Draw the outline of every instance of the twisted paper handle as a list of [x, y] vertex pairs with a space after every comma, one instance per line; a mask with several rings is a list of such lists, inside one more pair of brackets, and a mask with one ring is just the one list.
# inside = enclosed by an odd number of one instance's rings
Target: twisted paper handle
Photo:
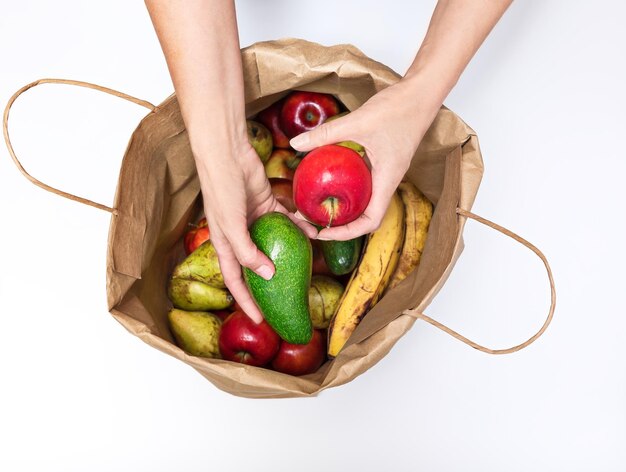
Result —
[[31, 176], [24, 168], [15, 153], [10, 140], [8, 128], [9, 114], [11, 108], [16, 99], [24, 92], [38, 85], [47, 83], [73, 85], [92, 89], [106, 93], [132, 102], [145, 107], [151, 111], [155, 111], [156, 107], [148, 101], [142, 100], [112, 89], [87, 82], [63, 79], [40, 79], [22, 87], [10, 98], [5, 108], [3, 118], [3, 132], [5, 141], [9, 152], [14, 162], [22, 174], [30, 181], [34, 184], [48, 191], [64, 197], [99, 209], [104, 210], [116, 215], [117, 211], [116, 209], [69, 193], [55, 188], [48, 185]]
[[551, 302], [548, 315], [543, 325], [534, 335], [524, 342], [515, 346], [505, 349], [492, 349], [481, 345], [467, 338], [430, 317], [416, 310], [408, 310], [402, 313], [413, 317], [427, 322], [464, 343], [480, 351], [490, 354], [506, 354], [518, 351], [528, 346], [541, 336], [546, 330], [552, 320], [556, 303], [556, 295], [555, 286], [551, 269], [546, 258], [541, 251], [532, 244], [509, 230], [464, 209], [458, 208], [456, 213], [466, 218], [471, 218], [512, 238], [534, 252], [542, 261], [546, 269], [551, 289]]

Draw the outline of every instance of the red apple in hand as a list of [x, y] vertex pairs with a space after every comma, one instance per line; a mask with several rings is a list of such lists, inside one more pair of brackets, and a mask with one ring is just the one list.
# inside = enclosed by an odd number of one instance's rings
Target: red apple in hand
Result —
[[291, 213], [295, 213], [296, 209], [293, 199], [293, 192], [292, 181], [287, 179], [277, 178], [270, 178], [269, 181], [273, 193], [278, 201]]
[[290, 139], [306, 131], [310, 131], [323, 123], [326, 119], [339, 113], [340, 109], [338, 101], [332, 95], [313, 92], [296, 91], [290, 94], [284, 101], [280, 115], [280, 124], [282, 129]]
[[201, 244], [210, 239], [210, 235], [208, 226], [206, 218], [202, 218], [198, 224], [192, 229], [187, 232], [184, 237], [184, 245], [186, 254], [189, 255], [198, 248]]
[[303, 216], [313, 223], [325, 227], [344, 225], [358, 218], [368, 205], [371, 195], [372, 187], [371, 174], [362, 157], [354, 150], [339, 145], [327, 145], [315, 149], [306, 155], [296, 170], [293, 183], [294, 201], [297, 208]]
[[274, 148], [289, 148], [289, 140], [280, 127], [280, 114], [284, 101], [280, 100], [269, 107], [259, 112], [256, 119], [266, 127], [269, 129], [272, 135]]
[[295, 170], [301, 161], [301, 158], [296, 156], [296, 154], [293, 150], [287, 149], [276, 149], [271, 155], [267, 162], [264, 164], [266, 176], [269, 178], [280, 178], [293, 180]]
[[326, 359], [326, 335], [324, 330], [315, 329], [311, 341], [307, 344], [302, 345], [292, 344], [282, 341], [278, 353], [273, 360], [271, 366], [274, 370], [291, 375], [298, 376], [308, 374], [316, 371], [323, 363]]
[[242, 311], [235, 311], [223, 322], [219, 338], [219, 347], [222, 357], [227, 360], [255, 366], [263, 366], [270, 362], [275, 356], [278, 351], [281, 339], [265, 320], [258, 325]]

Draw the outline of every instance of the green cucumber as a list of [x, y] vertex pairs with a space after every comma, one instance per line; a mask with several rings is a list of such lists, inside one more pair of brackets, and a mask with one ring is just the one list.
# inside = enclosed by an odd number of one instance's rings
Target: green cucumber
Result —
[[336, 275], [343, 275], [353, 271], [359, 261], [363, 240], [363, 236], [351, 240], [343, 241], [326, 241], [320, 240], [320, 243], [325, 261], [332, 273]]

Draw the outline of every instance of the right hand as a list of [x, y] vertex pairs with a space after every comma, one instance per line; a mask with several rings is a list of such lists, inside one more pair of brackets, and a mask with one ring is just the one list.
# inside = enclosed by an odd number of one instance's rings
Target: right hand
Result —
[[313, 238], [318, 234], [314, 227], [291, 214], [277, 201], [272, 192], [262, 163], [245, 136], [233, 144], [222, 148], [203, 151], [194, 151], [200, 182], [205, 211], [212, 241], [218, 255], [221, 270], [227, 287], [244, 312], [257, 323], [261, 323], [263, 319], [261, 312], [251, 296], [243, 279], [241, 266], [247, 267], [265, 279], [269, 279], [274, 275], [275, 269], [270, 259], [257, 248], [250, 237], [248, 226], [265, 213], [277, 211], [285, 214], [301, 228], [307, 236]]

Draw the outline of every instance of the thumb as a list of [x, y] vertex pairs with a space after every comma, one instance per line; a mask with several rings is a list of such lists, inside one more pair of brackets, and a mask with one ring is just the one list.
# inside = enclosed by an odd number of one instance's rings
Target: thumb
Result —
[[333, 144], [344, 140], [342, 134], [345, 128], [341, 122], [342, 122], [344, 118], [339, 119], [324, 123], [310, 131], [301, 134], [291, 139], [290, 144], [295, 150], [305, 152], [327, 144]]
[[232, 232], [225, 234], [237, 259], [241, 265], [251, 270], [266, 280], [272, 279], [275, 271], [273, 263], [264, 253], [260, 251], [251, 239], [246, 227], [234, 234]]

